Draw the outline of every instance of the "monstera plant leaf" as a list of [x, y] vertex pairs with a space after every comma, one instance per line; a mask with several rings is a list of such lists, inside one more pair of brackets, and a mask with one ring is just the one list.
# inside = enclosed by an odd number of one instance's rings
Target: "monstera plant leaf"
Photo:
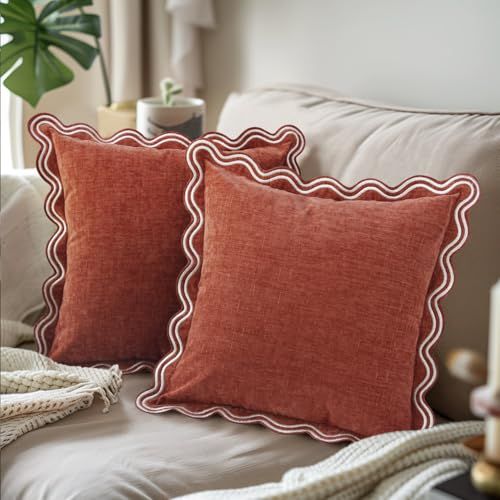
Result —
[[[99, 51], [96, 47], [66, 34], [73, 32], [89, 35], [97, 39], [101, 34], [99, 16], [83, 13], [82, 8], [92, 4], [92, 0], [53, 0], [45, 3], [38, 15], [35, 9], [36, 0], [11, 0], [7, 3], [0, 3], [0, 15], [2, 19], [0, 26], [0, 33], [11, 35], [12, 39], [0, 48], [0, 77], [12, 70], [3, 82], [7, 88], [35, 107], [42, 95], [46, 92], [64, 85], [72, 81], [75, 74], [50, 49], [56, 47], [70, 56], [81, 66], [86, 69], [90, 68]], [[74, 9], [79, 9], [78, 13], [70, 14]]]

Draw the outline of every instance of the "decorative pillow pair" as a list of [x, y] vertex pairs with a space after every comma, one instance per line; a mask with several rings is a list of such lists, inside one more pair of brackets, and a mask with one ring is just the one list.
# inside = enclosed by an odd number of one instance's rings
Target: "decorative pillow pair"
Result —
[[[190, 145], [184, 158], [185, 140], [168, 134], [149, 142], [129, 130], [111, 139], [112, 143], [169, 148], [147, 156], [144, 147], [103, 146], [94, 132], [84, 126], [66, 127], [45, 116], [31, 123], [43, 145], [38, 168], [54, 185], [46, 206], [60, 227], [47, 251], [57, 273], [46, 286], [47, 303], [55, 308], [37, 328], [38, 341], [56, 357], [69, 352], [70, 362], [83, 353], [107, 352], [104, 361], [123, 360], [123, 353], [147, 352], [150, 359], [127, 358], [127, 362], [153, 362], [160, 352], [167, 353], [156, 367], [153, 388], [138, 397], [139, 408], [154, 413], [176, 410], [200, 419], [217, 413], [234, 422], [259, 423], [284, 433], [304, 432], [326, 442], [349, 440], [391, 430], [431, 427], [434, 417], [424, 397], [437, 376], [430, 351], [442, 331], [443, 318], [439, 302], [453, 284], [452, 255], [464, 244], [468, 231], [466, 215], [479, 196], [477, 182], [465, 174], [441, 182], [416, 176], [393, 188], [371, 179], [349, 188], [330, 178], [301, 181], [294, 161], [303, 144], [300, 133], [287, 126], [273, 136], [253, 129], [233, 142], [214, 133]], [[167, 337], [159, 333], [172, 312], [173, 275], [180, 270], [184, 254], [188, 262], [176, 281], [181, 307], [169, 322]], [[104, 289], [111, 304], [100, 305], [91, 292]], [[245, 147], [249, 136], [254, 147], [235, 154], [230, 150]], [[75, 317], [87, 320], [85, 328], [74, 328]], [[187, 212], [180, 217], [180, 198], [182, 191]], [[61, 137], [76, 130], [80, 141]], [[294, 139], [283, 149], [285, 131]], [[95, 151], [109, 150], [103, 161]], [[145, 315], [138, 326], [129, 324]], [[164, 201], [175, 190], [172, 202]], [[187, 228], [180, 244], [183, 223]], [[118, 309], [126, 318], [115, 318]]]

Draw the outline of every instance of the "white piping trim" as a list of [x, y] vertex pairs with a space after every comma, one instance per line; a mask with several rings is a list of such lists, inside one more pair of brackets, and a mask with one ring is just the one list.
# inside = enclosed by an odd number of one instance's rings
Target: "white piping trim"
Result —
[[277, 180], [285, 180], [296, 193], [309, 194], [321, 189], [329, 189], [345, 200], [355, 200], [366, 192], [374, 192], [388, 200], [398, 200], [419, 187], [435, 194], [447, 194], [463, 186], [468, 188], [469, 194], [455, 206], [453, 219], [457, 232], [457, 236], [440, 251], [439, 264], [443, 277], [442, 281], [427, 298], [426, 306], [431, 318], [431, 330], [420, 343], [418, 355], [426, 371], [423, 379], [413, 391], [413, 403], [422, 419], [422, 429], [434, 425], [434, 416], [424, 397], [438, 375], [436, 365], [430, 354], [430, 350], [442, 333], [443, 321], [439, 300], [451, 289], [454, 279], [451, 257], [465, 242], [468, 236], [467, 211], [479, 198], [479, 185], [473, 177], [465, 174], [455, 176], [445, 181], [437, 181], [425, 176], [416, 176], [408, 179], [393, 188], [375, 179], [364, 180], [351, 187], [345, 186], [335, 179], [323, 177], [304, 182], [296, 173], [282, 169], [265, 172], [250, 158], [240, 154], [222, 154], [209, 142], [202, 139], [190, 145], [187, 154], [188, 163], [193, 175], [185, 191], [185, 203], [193, 218], [183, 237], [183, 247], [189, 262], [178, 279], [178, 293], [183, 307], [172, 319], [169, 325], [169, 338], [174, 349], [158, 363], [155, 370], [153, 387], [138, 396], [136, 405], [145, 412], [158, 413], [174, 410], [199, 419], [217, 413], [234, 422], [260, 423], [279, 432], [306, 432], [323, 441], [356, 440], [358, 436], [348, 433], [323, 434], [313, 425], [306, 424], [293, 426], [282, 424], [263, 414], [257, 414], [241, 417], [222, 406], [216, 406], [200, 411], [190, 411], [185, 406], [168, 404], [158, 405], [153, 401], [165, 391], [165, 371], [182, 356], [185, 348], [179, 333], [181, 325], [192, 315], [194, 305], [188, 291], [189, 282], [200, 267], [201, 259], [193, 244], [194, 238], [203, 226], [203, 214], [195, 199], [195, 193], [203, 181], [204, 171], [202, 164], [202, 156], [205, 152], [219, 167], [243, 166], [254, 180], [261, 184], [268, 184]]
[[266, 143], [273, 144], [282, 143], [284, 138], [288, 135], [294, 140], [295, 144], [287, 153], [285, 164], [287, 166], [300, 176], [301, 174], [300, 168], [297, 162], [297, 158], [303, 150], [305, 146], [305, 138], [301, 132], [295, 127], [291, 125], [284, 125], [274, 133], [271, 133], [258, 127], [254, 127], [247, 129], [243, 132], [235, 139], [231, 139], [217, 132], [211, 132], [204, 135], [202, 139], [218, 144], [227, 150], [239, 150], [243, 149], [253, 140], [258, 137], [261, 140], [265, 138]]
[[[48, 125], [62, 135], [71, 136], [84, 133], [95, 142], [103, 144], [116, 144], [129, 139], [141, 146], [151, 148], [171, 143], [187, 148], [192, 141], [177, 133], [166, 133], [149, 140], [136, 130], [126, 129], [118, 132], [108, 139], [102, 138], [96, 130], [85, 124], [65, 125], [52, 114], [37, 114], [29, 123], [29, 131], [41, 147], [37, 160], [37, 168], [42, 178], [51, 186], [45, 202], [45, 209], [49, 219], [58, 227], [47, 244], [46, 253], [54, 274], [47, 279], [43, 286], [43, 295], [48, 311], [35, 325], [35, 338], [39, 352], [48, 355], [52, 341], [47, 338], [49, 328], [54, 328], [59, 314], [60, 303], [54, 296], [55, 289], [65, 278], [65, 268], [58, 255], [59, 247], [67, 232], [66, 220], [56, 212], [56, 205], [63, 195], [63, 187], [59, 178], [50, 168], [48, 163], [53, 151], [53, 145], [50, 136], [41, 129], [42, 125]], [[274, 144], [282, 142], [288, 135], [294, 143], [287, 154], [287, 166], [295, 171], [300, 172], [297, 162], [297, 157], [303, 150], [305, 141], [301, 131], [290, 125], [285, 125], [273, 134], [257, 128], [247, 130], [234, 140], [218, 133], [210, 133], [205, 136], [228, 150], [240, 150], [253, 139], [261, 140], [265, 144]], [[124, 374], [133, 373], [144, 369], [152, 371], [154, 363], [147, 361], [139, 361], [122, 370]], [[100, 363], [95, 366], [110, 368], [111, 364]]]

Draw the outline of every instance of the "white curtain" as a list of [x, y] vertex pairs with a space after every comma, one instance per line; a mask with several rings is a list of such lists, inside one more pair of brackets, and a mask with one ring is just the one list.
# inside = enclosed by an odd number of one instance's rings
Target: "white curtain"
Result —
[[159, 95], [159, 83], [162, 78], [169, 76], [174, 78], [184, 86], [184, 95], [193, 96], [203, 85], [202, 60], [200, 30], [216, 26], [212, 0], [154, 0], [109, 0], [109, 19], [108, 42], [109, 65], [113, 98], [117, 102], [130, 100], [149, 95]]
[[[1, 172], [7, 172], [16, 169], [23, 168], [24, 164], [23, 158], [22, 115], [22, 104], [21, 99], [10, 92], [3, 84], [3, 78], [0, 84], [0, 133], [1, 137], [0, 152], [1, 153], [0, 162]], [[0, 35], [0, 44], [2, 45], [7, 42], [9, 35]]]
[[164, 0], [106, 0], [103, 8], [107, 8], [108, 27], [103, 27], [103, 41], [107, 47], [107, 60], [110, 76], [113, 100], [117, 102], [132, 100], [143, 97], [159, 94], [159, 84], [160, 80], [171, 73], [170, 60], [170, 20], [164, 8]]
[[183, 85], [185, 95], [190, 96], [195, 95], [197, 90], [203, 88], [202, 54], [201, 50], [200, 29], [215, 28], [215, 18], [212, 0], [166, 0], [166, 9], [172, 15], [171, 38], [171, 47], [170, 54], [171, 60], [172, 76]]
[[0, 146], [1, 156], [0, 160], [1, 170], [4, 173], [12, 170], [24, 168], [22, 140], [22, 104], [21, 99], [10, 92], [2, 84], [0, 90], [1, 104], [0, 102], [1, 122], [1, 144]]

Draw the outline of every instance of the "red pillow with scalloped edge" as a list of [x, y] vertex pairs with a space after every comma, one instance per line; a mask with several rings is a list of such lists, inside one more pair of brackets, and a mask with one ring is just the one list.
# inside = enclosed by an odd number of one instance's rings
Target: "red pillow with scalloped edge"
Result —
[[[50, 114], [34, 116], [29, 125], [31, 133], [41, 146], [37, 164], [40, 175], [52, 186], [46, 201], [46, 212], [57, 228], [47, 247], [47, 256], [55, 272], [43, 286], [48, 313], [36, 324], [35, 333], [39, 351], [57, 361], [70, 364], [102, 366], [118, 363], [126, 373], [151, 368], [170, 348], [167, 333], [168, 321], [180, 306], [176, 292], [176, 279], [186, 263], [181, 246], [182, 233], [191, 219], [183, 203], [183, 194], [191, 175], [186, 162], [186, 150], [191, 141], [180, 135], [169, 132], [150, 141], [134, 130], [123, 130], [105, 141], [91, 128], [82, 124], [66, 126]], [[214, 132], [205, 136], [219, 148], [248, 154], [266, 170], [284, 164], [296, 171], [296, 157], [303, 148], [303, 137], [295, 127], [285, 126], [273, 134], [257, 129], [250, 129], [234, 140]]]
[[292, 172], [283, 170], [264, 171], [250, 159], [222, 153], [203, 139], [192, 144], [187, 152], [192, 178], [186, 193], [187, 206], [193, 217], [182, 245], [190, 263], [177, 284], [184, 305], [168, 327], [174, 349], [156, 366], [154, 387], [140, 395], [136, 403], [143, 410], [154, 413], [174, 410], [198, 418], [218, 414], [237, 423], [259, 423], [282, 433], [302, 432], [327, 442], [350, 440], [388, 431], [425, 428], [433, 425], [433, 414], [424, 397], [437, 376], [430, 350], [442, 332], [443, 318], [440, 301], [454, 283], [450, 259], [464, 243], [468, 233], [466, 215], [478, 196], [478, 185], [472, 177], [461, 174], [443, 182], [419, 176], [392, 188], [376, 180], [365, 180], [350, 188], [326, 176], [305, 182]]

